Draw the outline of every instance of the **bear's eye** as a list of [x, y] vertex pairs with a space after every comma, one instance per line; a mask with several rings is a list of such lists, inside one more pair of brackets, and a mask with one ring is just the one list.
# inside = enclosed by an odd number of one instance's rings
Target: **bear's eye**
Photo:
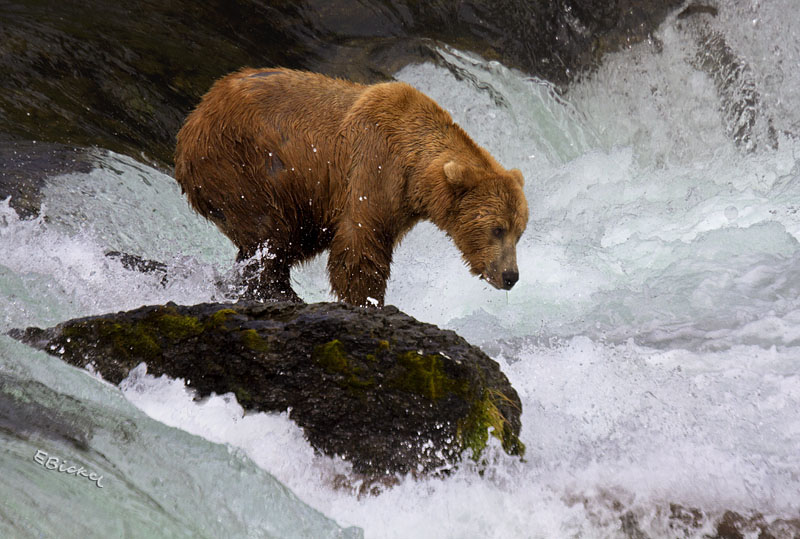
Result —
[[496, 227], [492, 229], [492, 234], [495, 238], [499, 239], [502, 239], [505, 234], [505, 229], [501, 227]]

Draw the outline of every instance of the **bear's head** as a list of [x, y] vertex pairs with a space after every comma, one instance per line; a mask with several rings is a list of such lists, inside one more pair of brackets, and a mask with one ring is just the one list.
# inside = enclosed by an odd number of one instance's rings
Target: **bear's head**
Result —
[[528, 221], [528, 206], [523, 190], [524, 181], [521, 173], [518, 169], [506, 170], [499, 167], [488, 169], [479, 169], [450, 160], [444, 165], [443, 170], [446, 182], [452, 194], [453, 205], [450, 209], [447, 230], [469, 266], [472, 273], [479, 276], [498, 289], [510, 290], [520, 277], [516, 260], [516, 245], [525, 229]]

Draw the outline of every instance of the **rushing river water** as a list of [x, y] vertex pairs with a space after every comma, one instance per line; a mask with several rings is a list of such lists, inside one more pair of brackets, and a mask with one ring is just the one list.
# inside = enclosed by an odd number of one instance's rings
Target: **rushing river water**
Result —
[[[495, 446], [483, 474], [467, 465], [445, 480], [405, 480], [377, 496], [361, 497], [335, 486], [349, 469], [343, 461], [316, 455], [285, 415], [245, 414], [230, 394], [195, 402], [181, 380], [155, 379], [139, 368], [119, 388], [5, 337], [0, 337], [0, 534], [4, 537], [349, 537], [419, 537], [701, 537], [714, 532], [708, 519], [690, 526], [679, 508], [699, 508], [712, 518], [727, 510], [762, 513], [767, 521], [800, 516], [800, 77], [800, 3], [777, 0], [769, 2], [729, 2], [709, 24], [671, 18], [649, 42], [605, 58], [604, 66], [560, 96], [546, 83], [453, 50], [441, 50], [442, 63], [406, 67], [396, 75], [430, 95], [505, 166], [523, 170], [532, 219], [517, 249], [521, 279], [510, 293], [497, 291], [469, 275], [454, 245], [432, 225], [422, 223], [407, 236], [397, 252], [385, 301], [420, 319], [453, 329], [497, 359], [522, 398], [525, 461], [506, 456]], [[189, 304], [224, 299], [214, 283], [227, 277], [236, 249], [211, 225], [192, 213], [172, 178], [130, 158], [95, 149], [93, 171], [48, 178], [43, 217], [22, 222], [6, 202], [0, 202], [0, 331], [32, 325], [50, 326], [66, 319], [170, 301]], [[293, 272], [295, 288], [306, 301], [329, 300], [324, 258]], [[103, 254], [112, 249], [166, 262], [170, 279], [129, 271]], [[95, 480], [68, 471], [70, 464], [94, 474]]]

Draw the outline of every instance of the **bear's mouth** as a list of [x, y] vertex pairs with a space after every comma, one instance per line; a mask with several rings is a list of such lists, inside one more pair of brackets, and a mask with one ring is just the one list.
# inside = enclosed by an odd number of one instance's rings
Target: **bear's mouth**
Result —
[[501, 282], [497, 282], [497, 280], [491, 277], [488, 273], [485, 272], [480, 274], [480, 279], [485, 280], [485, 281], [496, 289], [503, 289], [503, 286]]
[[502, 290], [508, 290], [512, 289], [519, 278], [518, 270], [514, 269], [515, 270], [493, 271], [495, 272], [489, 271], [481, 273], [480, 278], [492, 285], [495, 289]]

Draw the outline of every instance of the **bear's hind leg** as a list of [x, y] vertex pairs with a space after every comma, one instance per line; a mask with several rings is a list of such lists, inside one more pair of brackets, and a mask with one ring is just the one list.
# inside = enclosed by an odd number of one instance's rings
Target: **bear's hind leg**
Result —
[[284, 254], [262, 256], [260, 259], [246, 256], [241, 249], [236, 261], [246, 263], [241, 271], [240, 290], [241, 288], [240, 299], [262, 301], [287, 301], [304, 303], [291, 288], [290, 279], [290, 271], [292, 264]]

